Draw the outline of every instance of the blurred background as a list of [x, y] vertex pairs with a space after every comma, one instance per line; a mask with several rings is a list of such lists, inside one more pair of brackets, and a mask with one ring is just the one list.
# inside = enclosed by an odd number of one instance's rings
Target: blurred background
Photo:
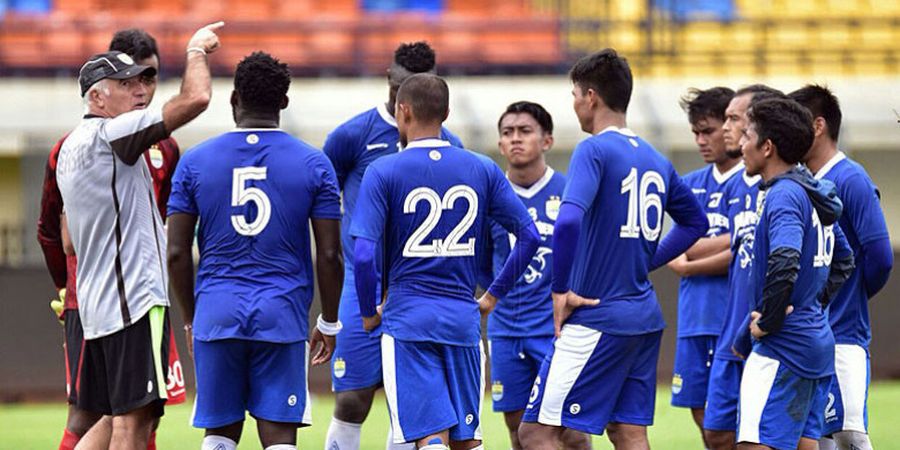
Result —
[[[787, 92], [811, 82], [829, 85], [841, 100], [844, 114], [840, 148], [862, 163], [879, 186], [891, 235], [900, 233], [900, 125], [894, 108], [900, 109], [900, 0], [883, 0], [254, 0], [189, 1], [185, 0], [0, 0], [0, 402], [39, 398], [63, 399], [62, 331], [46, 306], [54, 292], [35, 235], [44, 165], [52, 144], [78, 123], [83, 109], [74, 76], [88, 55], [105, 50], [115, 30], [140, 26], [155, 36], [160, 46], [162, 71], [156, 107], [178, 90], [186, 41], [200, 25], [225, 19], [221, 50], [209, 58], [216, 77], [210, 110], [174, 135], [184, 149], [233, 127], [228, 99], [233, 66], [254, 50], [265, 50], [289, 64], [295, 77], [282, 124], [285, 129], [319, 148], [330, 130], [354, 115], [389, 98], [385, 72], [399, 43], [426, 39], [437, 51], [438, 71], [449, 79], [452, 110], [447, 124], [469, 148], [497, 157], [497, 119], [508, 103], [522, 99], [542, 103], [554, 117], [556, 146], [547, 156], [552, 166], [565, 172], [573, 146], [584, 137], [572, 111], [567, 70], [578, 57], [611, 46], [628, 58], [636, 77], [628, 124], [673, 160], [681, 174], [701, 166], [687, 120], [677, 101], [690, 87], [741, 86], [762, 81]], [[900, 280], [896, 276], [873, 302], [873, 375], [880, 378], [900, 377], [900, 301]], [[653, 274], [669, 325], [659, 367], [661, 382], [668, 382], [671, 373], [677, 279], [665, 268]], [[327, 369], [312, 371], [316, 389], [328, 389]]]

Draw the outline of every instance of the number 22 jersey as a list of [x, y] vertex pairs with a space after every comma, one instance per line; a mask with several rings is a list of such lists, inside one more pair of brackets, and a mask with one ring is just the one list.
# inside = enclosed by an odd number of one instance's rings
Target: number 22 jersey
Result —
[[383, 157], [371, 163], [364, 176], [350, 232], [352, 236], [385, 243], [388, 294], [383, 313], [383, 331], [399, 340], [469, 346], [477, 345], [480, 339], [480, 315], [474, 293], [479, 265], [476, 256], [476, 239], [487, 234], [489, 217], [511, 232], [532, 226], [532, 220], [498, 166], [486, 157], [454, 146], [438, 138], [411, 141], [401, 153]]
[[314, 291], [314, 285], [309, 228], [309, 219], [340, 219], [340, 203], [336, 178], [330, 162], [323, 153], [278, 129], [238, 129], [206, 141], [184, 154], [176, 170], [168, 206], [168, 215], [183, 213], [199, 217], [198, 240], [200, 259], [195, 290], [196, 307], [193, 328], [195, 338], [204, 341], [234, 338], [279, 343], [297, 342], [308, 338], [308, 312]]

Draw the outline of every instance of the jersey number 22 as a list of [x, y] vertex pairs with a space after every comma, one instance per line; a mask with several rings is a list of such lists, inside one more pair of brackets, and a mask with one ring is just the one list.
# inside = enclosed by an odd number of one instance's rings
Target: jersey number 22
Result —
[[[428, 204], [429, 209], [428, 214], [423, 222], [409, 237], [403, 248], [402, 257], [417, 257], [421, 258], [467, 256], [475, 255], [475, 238], [470, 238], [464, 243], [459, 242], [476, 220], [478, 208], [478, 196], [472, 188], [466, 185], [455, 185], [446, 191], [442, 198], [435, 191], [427, 187], [419, 187], [411, 191], [404, 200], [403, 213], [408, 214], [415, 213], [419, 203], [423, 201]], [[439, 223], [443, 210], [453, 209], [456, 202], [461, 199], [466, 200], [468, 207], [460, 222], [456, 225], [444, 239], [435, 239], [426, 245], [422, 243]]]

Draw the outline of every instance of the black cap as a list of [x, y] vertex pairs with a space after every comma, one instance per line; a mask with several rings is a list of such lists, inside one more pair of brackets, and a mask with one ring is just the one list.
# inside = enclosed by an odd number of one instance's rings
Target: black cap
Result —
[[129, 55], [119, 51], [111, 51], [94, 55], [81, 67], [79, 74], [79, 81], [82, 97], [96, 83], [106, 78], [119, 80], [131, 78], [142, 74], [146, 74], [152, 76], [156, 74], [156, 69], [151, 66], [141, 65], [137, 65]]

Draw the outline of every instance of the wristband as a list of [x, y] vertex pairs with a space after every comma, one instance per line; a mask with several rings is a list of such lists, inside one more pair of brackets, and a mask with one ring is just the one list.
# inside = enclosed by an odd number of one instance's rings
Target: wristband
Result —
[[206, 50], [200, 47], [189, 47], [188, 49], [187, 47], [186, 53], [189, 53], [193, 51], [199, 52], [205, 55], [207, 54]]
[[317, 328], [323, 335], [330, 336], [334, 336], [338, 334], [341, 330], [343, 326], [340, 320], [333, 322], [326, 322], [320, 313], [317, 320]]

